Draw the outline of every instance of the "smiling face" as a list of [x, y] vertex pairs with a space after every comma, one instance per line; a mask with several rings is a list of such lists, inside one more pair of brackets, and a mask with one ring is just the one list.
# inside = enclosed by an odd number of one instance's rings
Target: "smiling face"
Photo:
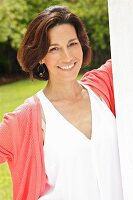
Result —
[[72, 80], [76, 79], [77, 76], [81, 67], [83, 59], [83, 54], [81, 45], [78, 38], [74, 27], [70, 24], [61, 24], [63, 25], [58, 25], [52, 28], [48, 31], [48, 36], [50, 44], [48, 51], [48, 52], [42, 61], [47, 66], [49, 73], [49, 80], [52, 81], [52, 80], [57, 81], [62, 80], [60, 81]]

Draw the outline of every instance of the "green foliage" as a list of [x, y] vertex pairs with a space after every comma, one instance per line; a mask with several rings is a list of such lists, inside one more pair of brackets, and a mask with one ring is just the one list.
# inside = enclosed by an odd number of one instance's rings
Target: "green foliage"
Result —
[[77, 1], [76, 5], [71, 3], [66, 3], [70, 6], [71, 10], [81, 17], [84, 22], [86, 26], [87, 31], [89, 36], [93, 42], [95, 41], [93, 49], [95, 49], [99, 48], [103, 49], [107, 48], [107, 44], [105, 42], [106, 39], [109, 35], [108, 19], [107, 0], [83, 0], [85, 1], [80, 0], [78, 1]]
[[67, 1], [65, 4], [69, 6], [71, 10], [79, 16], [83, 21], [86, 27], [87, 32], [89, 37], [91, 46], [93, 53], [93, 66], [97, 67], [98, 66], [102, 64], [106, 59], [110, 58], [110, 45], [109, 32], [108, 13], [108, 7], [107, 0], [77, 0], [76, 3], [71, 3], [71, 1]]
[[[16, 51], [25, 32], [29, 23], [36, 15], [47, 7], [57, 4], [62, 5], [66, 5], [84, 21], [90, 39], [94, 57], [95, 63], [99, 63], [103, 61], [110, 56], [109, 34], [108, 19], [107, 0], [63, 0], [65, 1], [57, 0], [16, 0], [0, 0], [0, 43], [4, 43], [4, 45], [0, 46], [0, 50], [2, 51], [3, 46], [5, 47], [10, 45], [12, 49], [16, 49]], [[11, 59], [9, 64], [13, 67], [14, 63], [13, 64]], [[4, 55], [0, 53], [0, 58]], [[6, 55], [5, 56], [5, 60], [7, 60]], [[7, 70], [10, 68], [8, 66]]]
[[0, 42], [5, 42], [10, 41], [11, 46], [14, 48], [18, 48], [18, 47], [23, 36], [26, 31], [27, 26], [30, 21], [34, 18], [36, 14], [40, 12], [47, 7], [53, 4], [59, 4], [60, 1], [56, 0], [51, 1], [43, 0], [26, 0], [28, 1], [22, 0], [1, 0], [0, 9]]
[[3, 0], [0, 5], [0, 22], [1, 20], [0, 27], [0, 40], [1, 42], [5, 42], [10, 41], [12, 47], [17, 47], [26, 29], [26, 25], [28, 17], [28, 8], [26, 3], [22, 0]]
[[107, 47], [105, 40], [108, 36], [108, 22], [107, 5], [107, 1], [99, 0], [87, 0], [81, 1], [83, 0], [74, 1], [67, 1], [67, 0], [62, 2], [59, 0], [47, 1], [49, 0], [26, 0], [28, 1], [22, 0], [1, 0], [0, 9], [0, 42], [5, 42], [9, 40], [10, 40], [12, 47], [18, 47], [20, 40], [25, 32], [26, 30], [27, 25], [33, 18], [38, 12], [40, 12], [47, 7], [51, 5], [56, 4], [67, 5], [74, 12], [81, 17], [84, 22], [85, 22], [88, 32], [91, 37], [95, 42], [94, 49], [98, 49], [96, 48], [99, 47], [103, 49]]

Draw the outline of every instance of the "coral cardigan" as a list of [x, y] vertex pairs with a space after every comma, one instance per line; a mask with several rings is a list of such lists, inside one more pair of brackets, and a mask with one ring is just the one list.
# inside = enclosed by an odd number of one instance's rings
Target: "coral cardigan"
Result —
[[[34, 96], [27, 99], [22, 105], [17, 108], [14, 112], [5, 114], [2, 123], [0, 123], [0, 163], [7, 161], [9, 165], [11, 173], [13, 185], [13, 200], [36, 200], [45, 193], [47, 189], [47, 185], [46, 183], [47, 177], [45, 173], [45, 168], [44, 159], [42, 130], [41, 108], [39, 101]], [[93, 70], [85, 74], [81, 80], [83, 82], [88, 85], [103, 98], [113, 113], [115, 114], [113, 87], [111, 65], [111, 60], [109, 60], [97, 70]]]

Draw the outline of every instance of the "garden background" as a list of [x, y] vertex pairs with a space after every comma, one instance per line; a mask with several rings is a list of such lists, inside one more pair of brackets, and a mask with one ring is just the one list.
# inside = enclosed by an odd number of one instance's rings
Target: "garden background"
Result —
[[[64, 1], [56, 0], [51, 1], [47, 0], [0, 0], [0, 122], [4, 113], [11, 111], [16, 107], [23, 102], [25, 98], [29, 97], [43, 87], [47, 83], [40, 81], [31, 81], [27, 79], [27, 75], [20, 68], [16, 58], [18, 48], [21, 40], [26, 30], [27, 26], [32, 19], [40, 12], [47, 7], [51, 5], [65, 5], [69, 7], [71, 11], [80, 16], [85, 24], [90, 41], [93, 53], [93, 56], [91, 65], [86, 67], [81, 73], [83, 73], [88, 70], [99, 67], [103, 63], [110, 58], [110, 46], [108, 18], [107, 0], [62, 0]], [[12, 184], [9, 170], [7, 164], [2, 164], [0, 167], [0, 200], [12, 200]]]

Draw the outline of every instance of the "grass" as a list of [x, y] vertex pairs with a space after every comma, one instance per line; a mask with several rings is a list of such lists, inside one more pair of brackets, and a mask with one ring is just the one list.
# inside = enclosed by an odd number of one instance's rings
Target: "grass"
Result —
[[27, 98], [34, 94], [45, 85], [45, 82], [40, 81], [36, 81], [32, 82], [31, 80], [22, 80], [14, 83], [1, 86], [0, 87], [0, 121], [1, 121], [3, 114], [7, 112], [11, 111], [19, 105]]
[[[0, 121], [2, 120], [2, 116], [7, 112], [12, 111], [19, 105], [27, 98], [34, 94], [39, 90], [45, 86], [45, 82], [40, 81], [36, 81], [32, 82], [31, 80], [22, 80], [24, 81], [19, 81], [14, 83], [1, 86], [0, 87]], [[12, 198], [12, 182], [10, 172], [7, 164], [4, 164], [0, 165], [0, 200], [11, 200]]]
[[[3, 115], [7, 112], [13, 111], [17, 106], [23, 103], [25, 99], [31, 96], [44, 87], [45, 87], [46, 82], [36, 80], [33, 82], [30, 80], [22, 80], [14, 83], [1, 86], [0, 87], [0, 122], [1, 122]], [[0, 200], [11, 200], [12, 198], [12, 182], [10, 172], [7, 164], [4, 164], [0, 165]], [[80, 79], [81, 75], [77, 78]]]

